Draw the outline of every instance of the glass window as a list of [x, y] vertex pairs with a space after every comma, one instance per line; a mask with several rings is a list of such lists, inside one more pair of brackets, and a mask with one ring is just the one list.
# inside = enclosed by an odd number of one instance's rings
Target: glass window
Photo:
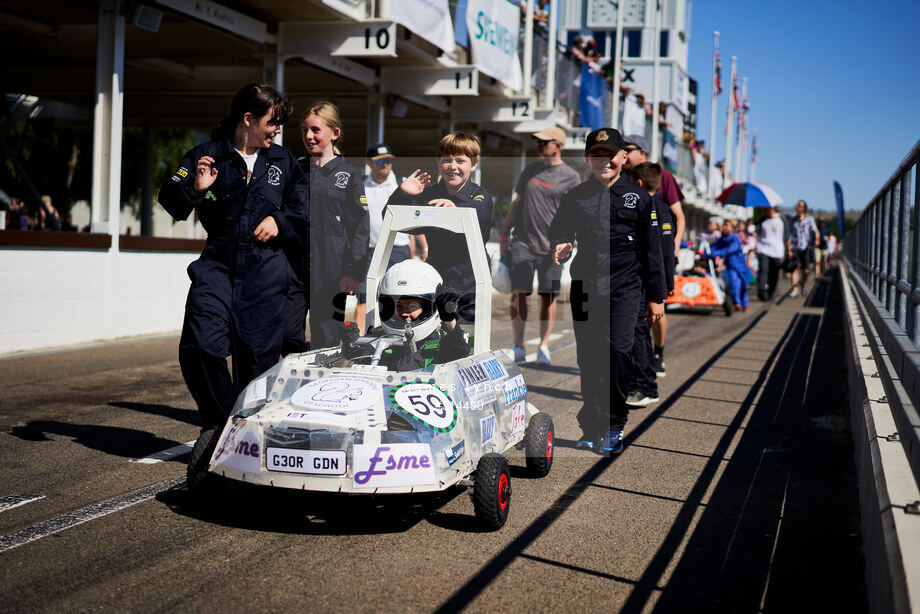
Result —
[[663, 30], [660, 32], [659, 51], [659, 56], [663, 58], [668, 57], [669, 53], [669, 36], [670, 32], [667, 30]]
[[624, 32], [625, 40], [624, 44], [626, 49], [625, 57], [641, 57], [642, 30], [630, 30]]

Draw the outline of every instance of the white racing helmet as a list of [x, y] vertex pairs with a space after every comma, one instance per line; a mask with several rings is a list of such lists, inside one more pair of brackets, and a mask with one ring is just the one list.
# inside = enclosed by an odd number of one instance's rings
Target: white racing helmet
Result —
[[[435, 304], [436, 290], [443, 280], [434, 267], [424, 262], [410, 259], [396, 264], [389, 268], [383, 278], [378, 295], [378, 307], [383, 328], [389, 334], [403, 334], [407, 323], [411, 325], [417, 341], [423, 339], [436, 330], [440, 323], [439, 315]], [[395, 309], [396, 303], [401, 298], [420, 298], [423, 313], [416, 321], [408, 322], [397, 314]]]

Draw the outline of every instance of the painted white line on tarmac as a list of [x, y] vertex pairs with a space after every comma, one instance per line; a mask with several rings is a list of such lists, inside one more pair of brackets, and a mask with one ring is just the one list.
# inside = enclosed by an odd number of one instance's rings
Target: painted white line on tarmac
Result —
[[[561, 338], [569, 331], [567, 329], [557, 333], [552, 333], [548, 338], [548, 342], [551, 342]], [[538, 344], [541, 340], [540, 336], [529, 340], [525, 341], [525, 345], [533, 345]]]
[[[552, 348], [550, 349], [550, 353], [561, 351], [575, 345], [575, 340], [569, 342], [558, 347]], [[537, 352], [527, 353], [524, 363], [536, 362], [537, 356]]]
[[169, 489], [184, 483], [185, 477], [181, 476], [166, 480], [102, 502], [93, 504], [61, 516], [0, 537], [0, 553], [89, 521], [96, 519], [131, 506], [149, 499]]
[[21, 494], [14, 494], [0, 498], [0, 513], [16, 507], [45, 498], [45, 495]]
[[192, 451], [194, 445], [197, 440], [193, 440], [183, 444], [181, 444], [143, 458], [131, 459], [131, 462], [143, 464], [153, 464], [172, 459], [188, 454]]

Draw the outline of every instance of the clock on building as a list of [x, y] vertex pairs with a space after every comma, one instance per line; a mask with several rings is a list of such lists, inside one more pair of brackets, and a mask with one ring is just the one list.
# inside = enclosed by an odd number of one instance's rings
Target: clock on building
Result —
[[591, 29], [604, 30], [611, 30], [616, 28], [618, 5], [622, 3], [624, 9], [623, 20], [623, 25], [629, 27], [643, 27], [645, 23], [646, 0], [587, 0], [586, 26]]

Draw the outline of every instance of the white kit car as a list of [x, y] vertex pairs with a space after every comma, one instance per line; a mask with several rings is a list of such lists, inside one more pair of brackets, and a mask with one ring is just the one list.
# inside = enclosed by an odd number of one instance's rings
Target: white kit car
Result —
[[[501, 454], [516, 445], [526, 448], [526, 463], [533, 475], [546, 476], [553, 464], [553, 420], [527, 402], [527, 387], [520, 369], [501, 351], [490, 351], [491, 283], [475, 211], [467, 208], [391, 207], [387, 210], [367, 279], [367, 296], [376, 297], [379, 280], [383, 277], [396, 232], [434, 226], [466, 234], [476, 282], [476, 313], [471, 356], [420, 371], [395, 372], [377, 364], [385, 348], [414, 342], [408, 334], [361, 338], [354, 344], [364, 352], [344, 354], [341, 346], [291, 355], [251, 382], [239, 397], [211, 457], [210, 472], [247, 483], [311, 491], [377, 494], [441, 491], [458, 484], [470, 487], [477, 519], [485, 529], [500, 529], [508, 515], [511, 494], [509, 465]], [[379, 327], [376, 299], [367, 301], [368, 323]]]

